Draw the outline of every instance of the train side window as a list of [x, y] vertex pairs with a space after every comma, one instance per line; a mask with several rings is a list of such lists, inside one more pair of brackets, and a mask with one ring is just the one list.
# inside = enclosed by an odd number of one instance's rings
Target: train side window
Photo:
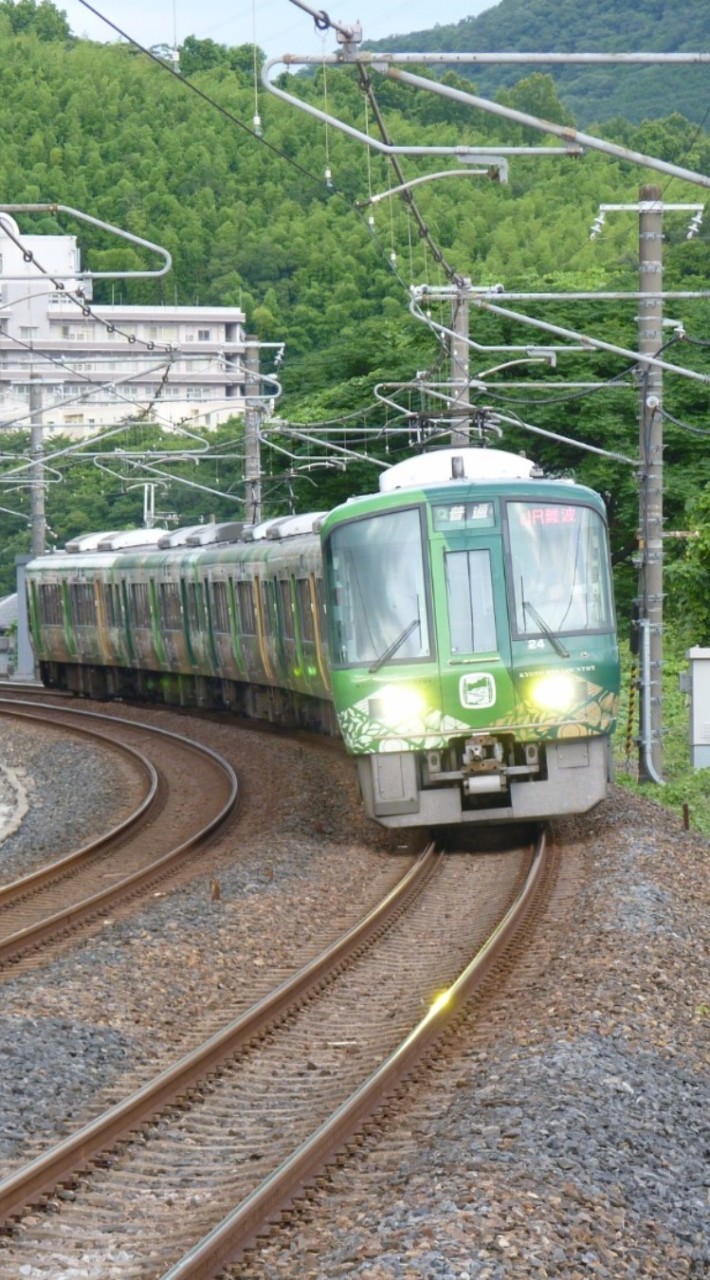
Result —
[[266, 633], [271, 636], [277, 635], [279, 631], [279, 619], [276, 592], [276, 584], [270, 580], [260, 582], [262, 600], [263, 614], [266, 626]]
[[212, 613], [215, 632], [226, 634], [230, 633], [230, 626], [227, 595], [227, 584], [223, 581], [215, 581], [211, 583], [213, 609]]
[[115, 583], [108, 583], [103, 585], [103, 597], [106, 622], [109, 627], [121, 627], [123, 623], [121, 595], [119, 585]]
[[75, 625], [82, 626], [96, 626], [96, 603], [94, 593], [93, 583], [71, 583], [70, 588], [70, 598], [72, 619]]
[[326, 602], [324, 580], [318, 576], [315, 580], [316, 608], [318, 627], [322, 636], [326, 636]]
[[291, 640], [295, 638], [294, 616], [290, 585], [290, 581], [281, 579], [275, 585], [277, 593], [277, 609], [281, 632], [284, 637]]
[[59, 584], [40, 584], [38, 590], [38, 601], [40, 622], [45, 625], [52, 625], [57, 626], [62, 625], [63, 619], [61, 588]]
[[240, 633], [246, 635], [256, 635], [256, 618], [251, 580], [235, 582], [236, 590], [237, 613]]
[[202, 583], [188, 582], [186, 586], [186, 600], [188, 624], [191, 632], [200, 632], [203, 628], [204, 602]]
[[447, 600], [452, 654], [468, 654], [496, 651], [497, 645], [490, 553], [487, 548], [445, 553]]
[[158, 595], [161, 626], [166, 630], [176, 631], [182, 629], [182, 614], [177, 584], [170, 582], [160, 582]]
[[130, 583], [130, 593], [131, 611], [135, 627], [139, 629], [150, 629], [150, 613], [148, 587], [145, 582]]
[[295, 579], [297, 605], [301, 634], [305, 642], [311, 642], [315, 640], [315, 629], [309, 582], [308, 579]]

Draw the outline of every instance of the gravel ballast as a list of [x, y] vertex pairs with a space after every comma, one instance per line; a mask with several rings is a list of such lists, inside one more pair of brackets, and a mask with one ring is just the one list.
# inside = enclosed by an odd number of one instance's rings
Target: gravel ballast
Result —
[[[708, 879], [710, 846], [652, 800], [614, 789], [610, 800], [585, 818], [558, 824], [555, 838], [568, 850], [569, 882], [540, 927], [539, 949], [507, 980], [498, 1011], [485, 1027], [467, 1017], [429, 1068], [421, 1071], [381, 1124], [283, 1234], [233, 1271], [246, 1280], [331, 1280], [335, 1278], [481, 1280], [646, 1277], [700, 1280], [710, 1275], [710, 1069], [708, 1031]], [[246, 847], [224, 851], [178, 891], [131, 917], [114, 921], [76, 953], [30, 974], [4, 975], [0, 1038], [0, 1157], [16, 1164], [28, 1134], [68, 1129], [90, 1096], [119, 1085], [127, 1064], [146, 1063], [195, 1012], [219, 1008], [225, 972], [239, 967], [246, 997], [262, 993], [260, 977], [277, 955], [287, 973], [293, 936], [300, 921], [310, 921], [315, 951], [338, 914], [340, 897], [361, 889], [363, 911], [380, 885], [397, 878], [411, 852], [361, 818], [349, 764], [333, 752], [319, 752], [316, 771], [304, 745], [261, 734], [244, 741], [235, 730], [206, 724], [193, 734], [232, 756], [241, 780]], [[121, 810], [121, 789], [109, 754], [53, 734], [42, 753], [40, 729], [13, 735], [11, 760], [1, 728], [2, 761], [19, 779], [16, 830], [4, 809], [7, 836], [0, 843], [0, 876], [5, 881], [54, 851], [52, 819], [79, 803], [85, 831], [106, 827], [106, 794]], [[0, 779], [0, 805], [11, 805], [11, 784]], [[103, 776], [103, 799], [87, 782]], [[155, 1025], [142, 1015], [146, 1005], [156, 1010]]]

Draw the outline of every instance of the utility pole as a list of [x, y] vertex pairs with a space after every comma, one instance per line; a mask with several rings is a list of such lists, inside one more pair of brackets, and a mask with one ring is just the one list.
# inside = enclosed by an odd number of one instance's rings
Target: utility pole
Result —
[[[639, 586], [636, 603], [640, 665], [640, 687], [639, 780], [662, 783], [663, 753], [662, 735], [663, 723], [662, 674], [663, 660], [663, 370], [658, 358], [663, 348], [663, 215], [669, 211], [687, 211], [693, 213], [687, 235], [688, 240], [698, 233], [704, 205], [664, 202], [662, 189], [655, 184], [640, 186], [637, 204], [601, 204], [591, 232], [592, 239], [601, 233], [608, 212], [636, 212], [639, 218], [639, 371], [640, 400], [639, 413], [640, 467], [638, 552]], [[671, 365], [673, 372], [684, 372]]]
[[245, 497], [245, 513], [249, 523], [257, 524], [261, 519], [261, 475], [259, 430], [261, 418], [260, 395], [261, 391], [259, 371], [259, 339], [253, 335], [247, 335], [245, 342]]
[[[639, 424], [641, 465], [639, 510], [639, 616], [641, 660], [639, 771], [639, 780], [657, 782], [662, 778], [663, 762], [662, 722], [663, 608], [663, 424], [662, 411], [663, 373], [659, 366], [641, 363]], [[663, 193], [658, 185], [650, 185], [639, 188], [639, 292], [643, 295], [639, 304], [639, 353], [656, 357], [663, 344], [662, 261], [663, 217]]]
[[469, 390], [469, 292], [471, 281], [467, 278], [457, 278], [456, 292], [452, 306], [451, 371], [451, 381], [453, 385], [452, 400], [452, 421], [451, 444], [455, 447], [468, 445], [470, 437], [469, 426], [469, 409], [470, 405]]
[[39, 374], [32, 372], [30, 376], [30, 390], [29, 394], [31, 430], [31, 476], [30, 495], [31, 517], [31, 549], [34, 556], [44, 554], [46, 546], [45, 483], [43, 464], [42, 385]]

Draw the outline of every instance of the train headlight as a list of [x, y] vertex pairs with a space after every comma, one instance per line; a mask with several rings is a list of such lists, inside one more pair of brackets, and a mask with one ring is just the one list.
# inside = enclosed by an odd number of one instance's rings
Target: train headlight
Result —
[[533, 683], [529, 695], [530, 701], [542, 710], [553, 711], [567, 711], [579, 697], [578, 684], [575, 678], [563, 673], [558, 673], [542, 677]]
[[379, 690], [369, 699], [369, 709], [371, 717], [389, 725], [395, 725], [417, 719], [424, 709], [424, 699], [417, 689], [409, 685], [390, 685]]

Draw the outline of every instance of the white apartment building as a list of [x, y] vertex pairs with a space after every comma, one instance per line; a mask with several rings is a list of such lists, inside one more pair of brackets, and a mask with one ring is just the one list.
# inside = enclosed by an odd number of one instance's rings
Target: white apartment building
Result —
[[[76, 236], [20, 235], [13, 219], [6, 212], [0, 213], [0, 430], [28, 429], [33, 418], [41, 421], [47, 435], [60, 434], [78, 437], [138, 417], [170, 429], [178, 424], [211, 427], [245, 411], [245, 317], [241, 309], [229, 307], [93, 305], [90, 281], [81, 275]], [[85, 308], [73, 301], [79, 285], [85, 294]]]

